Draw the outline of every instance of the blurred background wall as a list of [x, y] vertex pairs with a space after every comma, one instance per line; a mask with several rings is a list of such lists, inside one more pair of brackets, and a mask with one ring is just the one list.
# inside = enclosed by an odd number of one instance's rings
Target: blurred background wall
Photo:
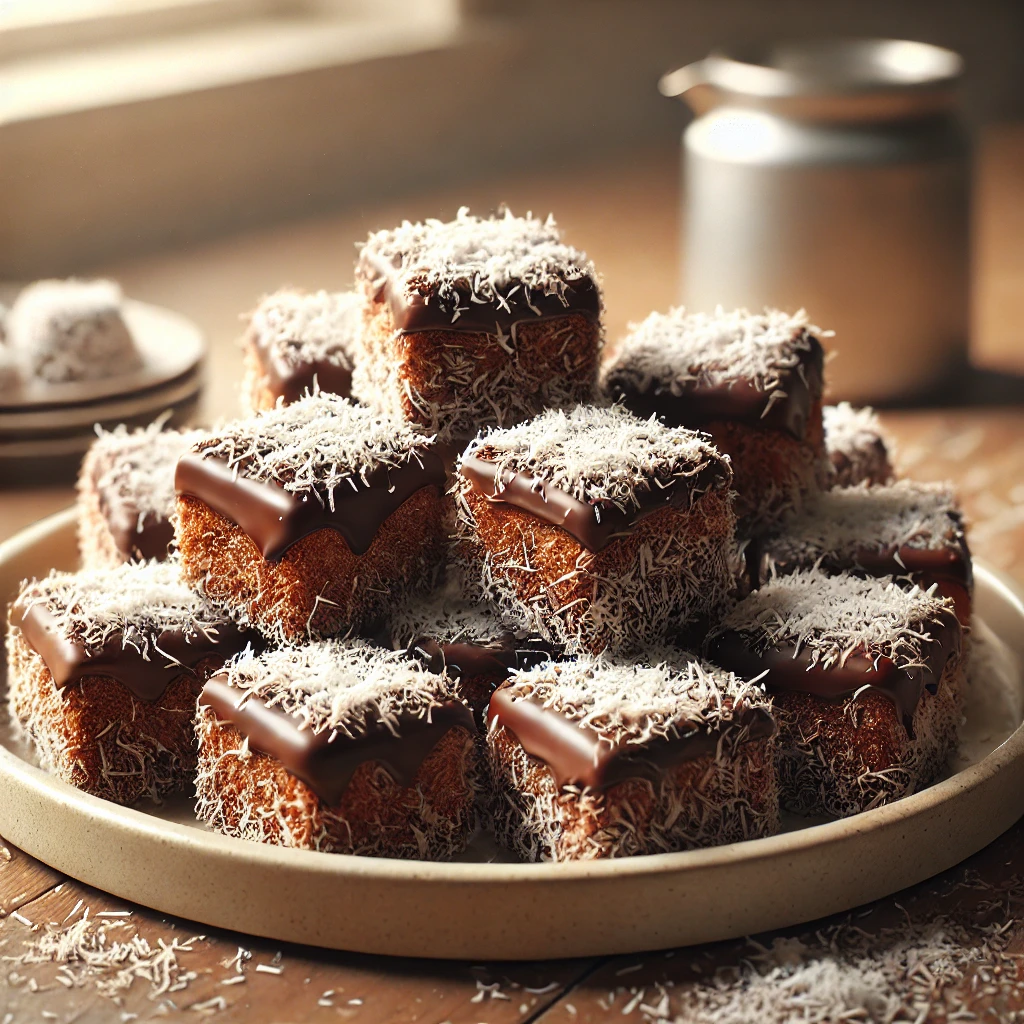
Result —
[[951, 47], [964, 54], [970, 70], [964, 112], [972, 128], [1024, 116], [1024, 5], [1020, 0], [714, 0], [125, 0], [85, 0], [0, 0], [0, 277], [16, 279], [81, 271], [100, 261], [173, 246], [294, 216], [347, 208], [443, 183], [451, 186], [527, 166], [553, 165], [675, 142], [685, 122], [684, 108], [659, 96], [655, 86], [661, 73], [702, 56], [722, 41], [838, 34], [911, 37]]

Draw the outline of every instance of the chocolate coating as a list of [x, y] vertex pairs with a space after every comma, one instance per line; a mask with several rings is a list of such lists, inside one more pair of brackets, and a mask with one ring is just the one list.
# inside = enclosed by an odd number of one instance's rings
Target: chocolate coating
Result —
[[169, 548], [174, 538], [174, 529], [168, 518], [150, 512], [145, 513], [141, 521], [136, 509], [129, 507], [121, 508], [115, 513], [107, 507], [101, 496], [100, 504], [109, 530], [117, 550], [127, 559], [140, 560], [166, 560]]
[[497, 464], [468, 455], [463, 460], [459, 471], [471, 484], [474, 490], [493, 504], [518, 508], [565, 530], [590, 552], [598, 552], [616, 539], [631, 533], [642, 519], [666, 507], [690, 507], [699, 493], [724, 479], [717, 465], [710, 464], [694, 476], [676, 479], [664, 488], [655, 488], [640, 497], [641, 505], [624, 512], [610, 503], [588, 504], [526, 472], [502, 471], [500, 483], [497, 478]]
[[415, 492], [426, 486], [444, 487], [445, 471], [440, 458], [429, 450], [397, 467], [380, 466], [369, 474], [365, 483], [357, 477], [352, 479], [355, 489], [346, 481], [334, 490], [334, 510], [327, 501], [311, 490], [301, 494], [291, 493], [278, 485], [249, 479], [229, 466], [226, 461], [189, 452], [178, 461], [175, 477], [177, 494], [194, 497], [241, 528], [254, 542], [268, 561], [279, 561], [293, 544], [320, 529], [329, 528], [339, 533], [356, 556], [365, 554], [383, 523]]
[[761, 680], [769, 693], [799, 692], [811, 695], [825, 701], [838, 702], [869, 692], [877, 692], [892, 702], [909, 736], [913, 737], [913, 717], [924, 690], [935, 693], [948, 659], [960, 651], [962, 635], [960, 624], [952, 615], [944, 616], [940, 627], [931, 626], [932, 641], [925, 643], [921, 665], [900, 667], [887, 657], [872, 657], [865, 653], [853, 653], [842, 663], [827, 668], [812, 664], [810, 651], [790, 643], [781, 644], [763, 652], [756, 651], [746, 636], [737, 631], [727, 631], [712, 638], [708, 648], [708, 659], [741, 676], [751, 678], [767, 673]]
[[352, 736], [328, 730], [317, 733], [300, 725], [301, 720], [250, 695], [238, 706], [245, 693], [228, 685], [222, 676], [213, 676], [204, 687], [198, 703], [213, 709], [219, 719], [230, 723], [249, 740], [251, 748], [274, 757], [290, 773], [305, 783], [329, 806], [337, 806], [356, 770], [365, 762], [378, 762], [401, 787], [411, 786], [421, 765], [444, 735], [453, 728], [462, 727], [472, 734], [476, 729], [470, 709], [458, 701], [447, 701], [430, 710], [429, 718], [409, 714], [400, 716], [394, 731], [384, 721], [368, 720], [364, 731]]
[[459, 297], [458, 312], [443, 308], [437, 296], [425, 296], [414, 288], [406, 289], [397, 275], [397, 268], [391, 264], [371, 259], [364, 253], [363, 260], [372, 271], [376, 288], [373, 299], [388, 305], [395, 329], [404, 333], [438, 330], [494, 334], [507, 331], [520, 322], [531, 322], [578, 314], [593, 322], [600, 320], [601, 298], [596, 282], [589, 276], [565, 283], [564, 301], [559, 295], [528, 292], [523, 284], [500, 305], [471, 301], [468, 293]]
[[779, 387], [770, 391], [758, 390], [753, 381], [742, 378], [712, 387], [701, 386], [697, 380], [687, 381], [681, 396], [655, 385], [642, 392], [629, 383], [610, 380], [609, 385], [614, 397], [621, 399], [627, 408], [645, 419], [655, 414], [668, 425], [701, 429], [716, 421], [740, 422], [751, 426], [779, 430], [801, 441], [806, 438], [811, 414], [822, 395], [824, 354], [818, 339], [809, 337], [810, 347], [797, 353], [799, 362], [793, 367], [779, 372]]
[[124, 644], [123, 635], [118, 633], [109, 638], [100, 650], [91, 653], [80, 643], [65, 636], [45, 604], [34, 604], [22, 611], [16, 604], [12, 614], [12, 622], [20, 628], [28, 644], [39, 654], [50, 673], [58, 690], [88, 677], [109, 677], [121, 683], [140, 701], [153, 702], [159, 699], [173, 680], [185, 673], [192, 674], [203, 659], [213, 656], [226, 660], [249, 645], [257, 646], [261, 643], [256, 635], [227, 621], [219, 625], [216, 632], [208, 635], [198, 631], [187, 638], [183, 629], [165, 629], [151, 642], [152, 656], [147, 661], [134, 646]]
[[287, 359], [280, 350], [266, 343], [265, 339], [256, 332], [250, 332], [249, 339], [259, 358], [260, 363], [267, 378], [270, 392], [276, 398], [282, 398], [285, 404], [296, 402], [308, 391], [312, 390], [315, 380], [320, 391], [350, 397], [352, 376], [351, 368], [325, 359], [308, 361]]
[[[503, 727], [513, 734], [526, 752], [546, 764], [559, 788], [571, 786], [602, 791], [628, 779], [639, 778], [657, 782], [668, 768], [716, 752], [725, 733], [696, 727], [692, 731], [653, 738], [641, 745], [612, 741], [591, 727], [572, 721], [530, 696], [516, 698], [507, 687], [496, 690], [490, 701], [487, 716], [489, 728]], [[775, 721], [765, 708], [742, 709], [730, 730], [735, 732], [739, 742], [770, 737], [775, 733]]]

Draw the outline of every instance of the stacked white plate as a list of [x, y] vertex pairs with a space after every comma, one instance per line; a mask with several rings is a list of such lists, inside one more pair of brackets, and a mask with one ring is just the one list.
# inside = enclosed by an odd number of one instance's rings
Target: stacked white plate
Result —
[[202, 334], [192, 322], [171, 311], [132, 300], [124, 300], [124, 318], [143, 358], [143, 367], [136, 372], [102, 380], [54, 384], [34, 380], [0, 396], [0, 487], [49, 482], [73, 477], [81, 458], [95, 437], [96, 424], [109, 428], [121, 423], [142, 427], [167, 412], [169, 425], [184, 425], [193, 416], [201, 393], [206, 347]]

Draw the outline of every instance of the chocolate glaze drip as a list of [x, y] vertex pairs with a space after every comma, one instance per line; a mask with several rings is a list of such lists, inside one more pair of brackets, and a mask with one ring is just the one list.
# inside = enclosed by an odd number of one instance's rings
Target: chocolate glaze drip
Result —
[[274, 397], [283, 399], [285, 404], [296, 402], [308, 391], [312, 390], [315, 378], [320, 391], [350, 397], [352, 373], [350, 368], [326, 359], [308, 361], [287, 359], [278, 348], [267, 344], [263, 337], [254, 332], [249, 334], [249, 339], [259, 357], [261, 365], [268, 379], [269, 389]]
[[397, 267], [363, 255], [363, 264], [372, 276], [376, 290], [373, 295], [374, 301], [386, 303], [390, 309], [395, 329], [404, 333], [432, 330], [495, 334], [508, 331], [516, 324], [579, 314], [594, 322], [600, 321], [601, 297], [595, 280], [589, 276], [565, 283], [564, 299], [556, 294], [547, 295], [522, 285], [500, 305], [472, 301], [468, 293], [459, 293], [457, 318], [454, 309], [445, 309], [436, 295], [424, 296], [412, 286], [407, 290], [397, 275]]
[[909, 736], [913, 737], [913, 717], [924, 690], [934, 694], [949, 657], [960, 652], [961, 627], [954, 617], [944, 615], [940, 625], [929, 628], [933, 640], [925, 643], [920, 666], [900, 667], [887, 657], [871, 657], [865, 653], [853, 653], [842, 663], [827, 668], [812, 664], [810, 652], [791, 643], [780, 644], [759, 654], [745, 635], [737, 631], [727, 631], [713, 638], [709, 644], [708, 657], [717, 664], [748, 679], [767, 672], [762, 681], [769, 693], [800, 692], [831, 702], [839, 702], [869, 692], [877, 692], [893, 703]]
[[606, 790], [627, 779], [639, 778], [657, 782], [667, 768], [717, 752], [720, 741], [725, 737], [735, 737], [736, 742], [761, 739], [774, 735], [775, 723], [767, 709], [745, 708], [738, 712], [733, 723], [721, 731], [710, 731], [698, 725], [688, 732], [672, 734], [631, 745], [624, 740], [613, 742], [591, 727], [572, 721], [531, 696], [513, 696], [508, 687], [497, 689], [491, 699], [487, 714], [489, 728], [503, 727], [512, 733], [526, 752], [547, 765], [558, 787], [575, 786], [599, 791]]
[[491, 676], [503, 681], [510, 671], [530, 669], [546, 662], [560, 654], [560, 648], [538, 636], [517, 637], [510, 630], [491, 640], [483, 640], [442, 643], [428, 636], [419, 637], [409, 645], [408, 653], [422, 661], [427, 670], [436, 674], [446, 670], [452, 677], [466, 677]]
[[254, 542], [268, 561], [279, 561], [293, 544], [320, 529], [333, 529], [343, 537], [353, 554], [358, 556], [366, 553], [382, 524], [414, 493], [426, 486], [444, 487], [445, 481], [444, 465], [432, 450], [419, 451], [419, 461], [412, 459], [397, 467], [379, 466], [368, 475], [366, 484], [358, 477], [351, 478], [356, 490], [346, 481], [334, 489], [333, 511], [328, 501], [311, 490], [301, 494], [292, 493], [277, 484], [249, 479], [220, 459], [189, 452], [178, 461], [175, 477], [177, 494], [194, 497], [241, 528]]
[[624, 512], [611, 503], [588, 504], [524, 471], [503, 470], [499, 484], [496, 464], [473, 456], [465, 456], [459, 471], [471, 484], [474, 490], [493, 504], [515, 507], [549, 523], [564, 529], [589, 551], [598, 552], [614, 540], [631, 533], [642, 519], [666, 507], [689, 507], [699, 495], [726, 479], [718, 465], [711, 463], [692, 476], [676, 478], [665, 488], [657, 488], [640, 495], [640, 506]]
[[631, 383], [610, 381], [610, 386], [615, 397], [621, 398], [628, 409], [645, 419], [655, 414], [668, 425], [700, 429], [716, 421], [729, 421], [782, 431], [801, 441], [806, 438], [812, 411], [822, 396], [824, 353], [817, 339], [810, 337], [810, 348], [799, 352], [797, 366], [780, 371], [778, 388], [768, 391], [758, 389], [752, 380], [743, 378], [711, 387], [701, 387], [696, 380], [685, 383], [682, 395], [676, 395], [656, 384], [641, 392]]
[[225, 661], [249, 645], [258, 649], [262, 642], [255, 633], [242, 630], [227, 620], [208, 635], [198, 631], [188, 634], [178, 628], [164, 630], [150, 640], [150, 659], [146, 660], [134, 646], [124, 644], [123, 634], [119, 632], [111, 636], [98, 650], [90, 651], [81, 643], [64, 635], [55, 618], [44, 604], [34, 604], [23, 610], [16, 604], [12, 614], [12, 622], [20, 627], [27, 642], [39, 654], [50, 673], [58, 690], [88, 677], [107, 677], [117, 680], [141, 701], [154, 702], [162, 696], [171, 682], [183, 674], [195, 675], [195, 669], [203, 659], [215, 656]]
[[383, 721], [368, 721], [364, 731], [353, 737], [326, 729], [316, 734], [310, 728], [299, 728], [302, 720], [268, 704], [255, 696], [247, 696], [239, 707], [245, 692], [229, 686], [222, 674], [207, 681], [199, 700], [200, 705], [211, 707], [219, 719], [231, 724], [250, 741], [250, 747], [277, 759], [288, 772], [305, 783], [329, 806], [337, 807], [355, 771], [365, 762], [378, 762], [401, 787], [411, 786], [421, 765], [444, 735], [453, 728], [462, 727], [473, 735], [476, 729], [471, 710], [459, 701], [446, 701], [430, 710], [429, 718], [406, 714], [400, 716], [394, 731]]

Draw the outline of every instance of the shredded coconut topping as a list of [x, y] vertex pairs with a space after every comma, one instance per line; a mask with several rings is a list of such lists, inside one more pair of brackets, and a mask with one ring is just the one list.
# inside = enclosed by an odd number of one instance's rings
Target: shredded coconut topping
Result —
[[689, 733], [696, 728], [713, 731], [729, 726], [739, 710], [771, 707], [761, 686], [681, 652], [651, 651], [647, 664], [623, 664], [583, 655], [573, 662], [549, 662], [536, 668], [513, 672], [505, 687], [515, 696], [531, 697], [570, 720], [594, 729], [613, 741], [642, 744], [659, 737]]
[[429, 673], [420, 663], [399, 651], [389, 651], [368, 642], [331, 640], [267, 651], [258, 656], [246, 651], [227, 665], [221, 678], [229, 685], [242, 691], [241, 705], [250, 695], [301, 719], [302, 727], [319, 733], [328, 729], [346, 736], [359, 735], [370, 723], [381, 721], [396, 731], [400, 715], [430, 719], [431, 709], [446, 701], [457, 700], [453, 684], [446, 674]]
[[433, 438], [418, 432], [414, 427], [332, 394], [316, 392], [288, 406], [280, 406], [256, 416], [231, 422], [197, 444], [194, 449], [205, 457], [220, 458], [246, 478], [276, 483], [292, 493], [312, 490], [331, 503], [335, 487], [347, 484], [355, 488], [354, 477], [366, 482], [370, 473], [382, 466], [397, 467], [419, 457], [432, 446]]
[[422, 223], [403, 222], [399, 228], [372, 233], [360, 252], [358, 274], [378, 287], [383, 268], [393, 268], [393, 281], [397, 291], [405, 296], [417, 295], [450, 313], [454, 322], [469, 303], [493, 305], [496, 309], [507, 308], [508, 300], [522, 289], [528, 301], [531, 293], [560, 296], [564, 303], [567, 286], [583, 279], [597, 280], [596, 270], [584, 254], [561, 242], [560, 233], [552, 216], [543, 221], [532, 216], [516, 217], [508, 210], [488, 218], [475, 217], [464, 206], [453, 221], [443, 222], [432, 218]]
[[493, 428], [469, 444], [464, 457], [473, 456], [496, 464], [500, 471], [525, 472], [586, 502], [611, 502], [623, 510], [641, 505], [642, 496], [658, 488], [664, 489], [682, 478], [693, 478], [710, 468], [717, 469], [716, 487], [728, 487], [731, 480], [728, 458], [720, 455], [703, 434], [683, 428], [668, 428], [654, 418], [642, 420], [620, 406], [602, 407], [580, 405], [568, 413], [550, 409], [531, 421], [506, 429]]
[[292, 367], [313, 363], [330, 363], [351, 370], [353, 343], [362, 327], [364, 299], [361, 294], [354, 292], [329, 293], [324, 291], [308, 294], [288, 289], [282, 289], [262, 299], [251, 317], [250, 331], [262, 345]]
[[954, 610], [953, 601], [916, 587], [901, 587], [890, 578], [860, 578], [846, 573], [830, 576], [815, 568], [775, 578], [743, 600], [726, 616], [712, 635], [734, 630], [746, 636], [758, 653], [782, 645], [795, 645], [795, 652], [808, 651], [813, 664], [826, 668], [841, 664], [853, 653], [890, 658], [900, 669], [923, 665], [924, 649], [940, 629], [952, 621]]
[[666, 313], [652, 313], [623, 339], [618, 355], [603, 369], [603, 387], [613, 395], [624, 386], [643, 393], [652, 389], [678, 396], [693, 385], [710, 388], [749, 380], [759, 391], [773, 392], [783, 384], [785, 372], [800, 366], [801, 354], [811, 350], [813, 339], [829, 335], [810, 323], [804, 310], [791, 314], [770, 308], [760, 315], [741, 309], [725, 312], [719, 307], [714, 314], [686, 312], [681, 306]]
[[963, 541], [962, 515], [951, 485], [919, 483], [903, 479], [891, 485], [836, 488], [819, 494], [805, 509], [787, 521], [783, 533], [765, 543], [766, 553], [777, 563], [811, 563], [821, 558], [852, 562], [857, 553], [905, 546], [917, 549], [939, 549], [962, 545]]
[[103, 280], [83, 281], [41, 280], [25, 288], [18, 296], [8, 316], [9, 345], [21, 356], [29, 373], [49, 382], [93, 380], [132, 372], [142, 367], [141, 357], [122, 318], [122, 297], [120, 289], [115, 283]]
[[113, 501], [138, 511], [140, 526], [147, 513], [167, 520], [175, 507], [174, 473], [177, 461], [187, 450], [206, 435], [203, 430], [179, 431], [162, 429], [162, 421], [131, 432], [123, 424], [108, 432], [98, 428], [98, 438], [90, 450], [90, 461], [97, 471], [95, 486], [106, 502]]
[[10, 621], [17, 624], [20, 611], [42, 604], [54, 618], [61, 636], [81, 644], [88, 653], [95, 653], [111, 640], [120, 640], [123, 649], [134, 648], [147, 660], [162, 656], [156, 643], [163, 630], [183, 630], [186, 639], [202, 634], [212, 636], [226, 620], [182, 583], [176, 562], [154, 562], [126, 563], [115, 568], [86, 570], [74, 573], [52, 571], [48, 577], [24, 583]]
[[846, 401], [833, 406], [824, 406], [822, 411], [827, 447], [830, 454], [835, 451], [848, 455], [870, 453], [881, 443], [887, 451], [891, 449], [891, 442], [886, 435], [876, 411], [870, 407], [856, 408]]

